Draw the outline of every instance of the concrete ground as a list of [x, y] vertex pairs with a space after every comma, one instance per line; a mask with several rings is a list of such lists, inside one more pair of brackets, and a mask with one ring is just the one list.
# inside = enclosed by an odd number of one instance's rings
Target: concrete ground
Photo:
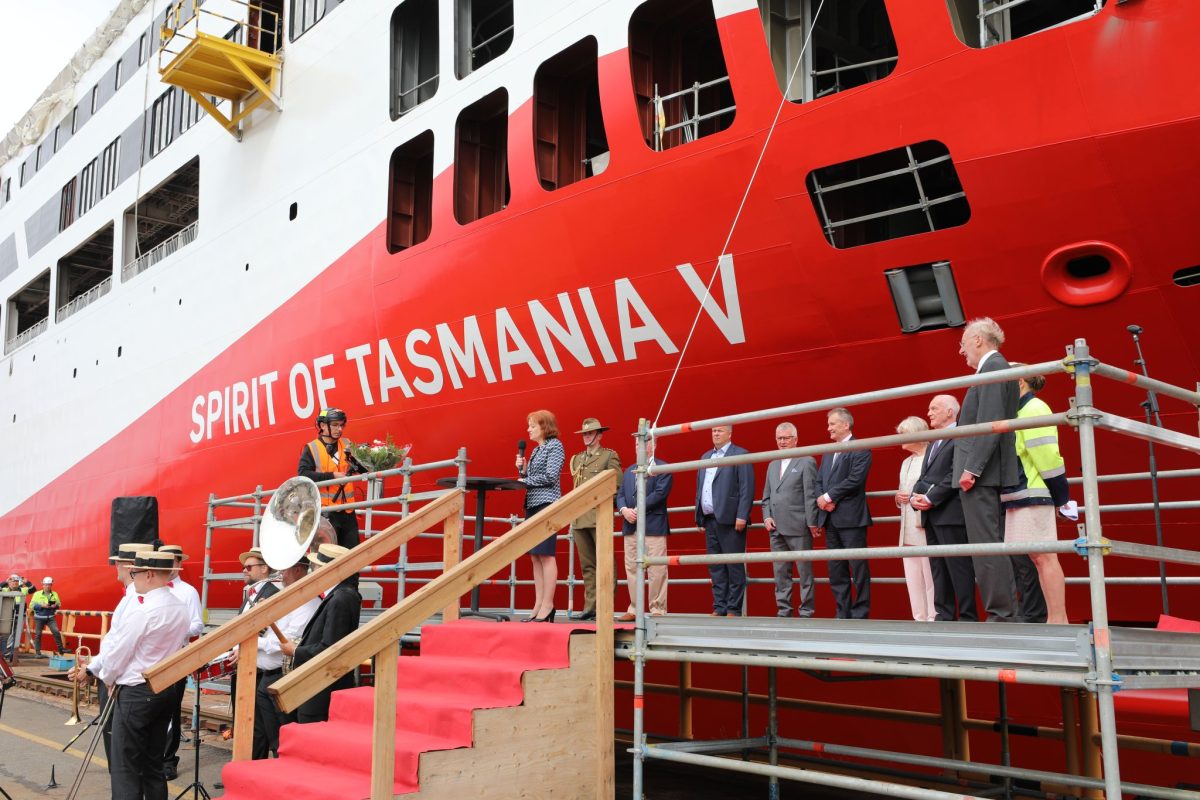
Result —
[[[61, 700], [23, 690], [10, 690], [6, 694], [0, 722], [0, 787], [14, 800], [26, 800], [32, 798], [65, 798], [81, 766], [95, 729], [90, 729], [64, 753], [62, 749], [84, 726], [65, 726], [71, 713], [69, 704], [63, 704]], [[200, 751], [200, 778], [211, 796], [219, 797], [221, 792], [213, 787], [220, 777], [220, 769], [231, 758], [228, 743], [213, 746], [210, 741], [220, 741], [218, 734], [202, 732]], [[95, 754], [84, 776], [78, 800], [107, 800], [112, 797], [102, 743], [98, 742]], [[195, 749], [189, 741], [180, 746], [180, 778], [168, 784], [168, 797], [175, 798], [183, 793], [192, 779]], [[95, 706], [80, 712], [86, 723], [96, 716]], [[52, 767], [57, 788], [49, 788]], [[194, 797], [190, 790], [183, 797]]]

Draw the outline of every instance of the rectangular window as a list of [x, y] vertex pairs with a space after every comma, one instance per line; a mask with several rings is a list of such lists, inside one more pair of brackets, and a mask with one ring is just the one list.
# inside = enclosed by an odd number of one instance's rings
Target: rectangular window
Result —
[[71, 118], [71, 133], [74, 134], [77, 130], [78, 105], [72, 109]]
[[35, 151], [34, 164], [34, 168], [35, 172], [40, 169], [43, 162], [42, 159], [42, 149], [43, 145], [39, 144]]
[[950, 263], [946, 260], [886, 270], [885, 274], [901, 329], [905, 334], [924, 330], [962, 326], [966, 321], [963, 313]]
[[507, 166], [507, 91], [499, 89], [464, 109], [456, 122], [455, 181], [454, 210], [457, 221], [461, 224], [466, 224], [499, 211], [507, 206], [510, 194]]
[[8, 299], [6, 332], [13, 332], [13, 337], [6, 339], [4, 353], [10, 353], [40, 335], [47, 329], [49, 322], [50, 294], [51, 277], [48, 269]]
[[114, 91], [119, 89], [121, 87], [122, 83], [123, 61], [119, 60], [116, 63], [114, 73]]
[[757, 0], [778, 84], [789, 100], [797, 103], [806, 102], [886, 77], [896, 67], [897, 48], [883, 0]]
[[1092, 17], [1102, 10], [1108, 0], [947, 0], [955, 31], [961, 41], [969, 47], [984, 48], [1004, 43], [1045, 30]]
[[966, 224], [970, 216], [969, 206], [948, 149], [940, 142], [926, 141], [815, 170], [806, 179], [809, 193], [828, 242], [836, 248], [847, 248]]
[[59, 140], [60, 126], [56, 126], [53, 132], [52, 140], [53, 146], [53, 152], [58, 152], [59, 146]]
[[79, 180], [79, 212], [81, 216], [91, 209], [98, 199], [96, 194], [97, 186], [97, 174], [99, 170], [99, 158], [93, 160], [82, 170]]
[[173, 140], [175, 131], [174, 122], [174, 106], [175, 92], [173, 88], [166, 91], [153, 103], [150, 118], [150, 156], [153, 157], [167, 147]]
[[710, 0], [650, 0], [636, 9], [629, 23], [629, 50], [634, 94], [646, 144], [656, 150], [665, 150], [726, 129], [732, 125], [735, 114], [734, 98]]
[[456, 73], [458, 78], [463, 78], [506, 52], [513, 42], [514, 30], [513, 3], [509, 0], [455, 0]]
[[113, 224], [109, 222], [72, 252], [59, 260], [57, 266], [57, 278], [55, 282], [57, 292], [55, 322], [62, 321], [107, 294], [111, 289], [114, 263]]
[[557, 189], [603, 171], [608, 162], [609, 150], [601, 110], [597, 69], [597, 40], [593, 37], [587, 37], [544, 63], [536, 71], [534, 89], [534, 141], [536, 166], [540, 184], [547, 190]]
[[144, 32], [139, 38], [138, 61], [138, 65], [140, 66], [144, 64], [148, 55], [147, 41], [147, 36]]
[[98, 107], [98, 86], [92, 86], [90, 98], [90, 112], [94, 115]]
[[76, 179], [72, 178], [61, 190], [60, 201], [59, 232], [61, 232], [71, 225], [74, 221], [76, 212], [75, 200], [76, 196]]
[[326, 12], [326, 0], [291, 0], [291, 37], [294, 41], [314, 26], [323, 18]]
[[438, 61], [438, 13], [437, 0], [407, 0], [393, 11], [391, 26], [391, 116], [395, 120], [435, 94], [439, 84]]
[[118, 137], [105, 148], [100, 157], [99, 178], [99, 192], [97, 200], [104, 198], [116, 187], [118, 174], [119, 162], [120, 138]]
[[426, 131], [395, 150], [392, 155], [390, 166], [388, 230], [388, 251], [395, 253], [424, 241], [430, 236], [432, 218], [433, 176], [434, 163], [433, 158], [434, 137], [431, 131]]

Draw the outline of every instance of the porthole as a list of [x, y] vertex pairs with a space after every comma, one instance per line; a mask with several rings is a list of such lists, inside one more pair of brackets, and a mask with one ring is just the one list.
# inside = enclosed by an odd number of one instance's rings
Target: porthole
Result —
[[1073, 306], [1088, 306], [1108, 302], [1120, 296], [1129, 286], [1132, 270], [1128, 256], [1119, 248], [1109, 242], [1090, 241], [1071, 244], [1053, 251], [1043, 262], [1041, 274], [1043, 284], [1049, 294], [1063, 304]]
[[289, 213], [289, 220], [293, 221], [297, 218], [298, 214], [298, 204], [294, 202], [290, 204]]

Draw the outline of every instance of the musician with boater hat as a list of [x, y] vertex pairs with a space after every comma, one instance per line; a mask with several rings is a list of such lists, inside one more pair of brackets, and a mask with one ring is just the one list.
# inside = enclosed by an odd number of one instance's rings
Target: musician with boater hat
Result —
[[[342, 409], [326, 408], [321, 411], [316, 419], [317, 437], [305, 445], [299, 459], [298, 474], [318, 483], [364, 472], [353, 459], [348, 447], [349, 441], [341, 437], [347, 422], [347, 415]], [[347, 483], [320, 487], [323, 515], [330, 521], [337, 533], [337, 543], [344, 547], [351, 548], [359, 544], [359, 530], [356, 512], [341, 510], [337, 507], [357, 501], [354, 483]]]
[[68, 678], [82, 684], [94, 676], [111, 687], [115, 696], [110, 767], [112, 797], [124, 800], [166, 800], [167, 790], [161, 757], [173, 708], [179, 700], [172, 686], [156, 694], [146, 683], [142, 673], [182, 648], [188, 637], [189, 617], [187, 609], [166, 587], [175, 566], [171, 554], [155, 552], [138, 552], [129, 573], [136, 591], [135, 600], [128, 602], [120, 618], [102, 641], [99, 658], [85, 667], [75, 666], [68, 674]]
[[[188, 637], [199, 637], [204, 630], [200, 598], [196, 589], [182, 578], [182, 562], [188, 558], [181, 545], [161, 545], [158, 550], [172, 555], [174, 559], [174, 568], [169, 577], [168, 588], [175, 597], [183, 602], [189, 613]], [[183, 678], [174, 685], [178, 701], [173, 713], [169, 732], [164, 751], [164, 773], [167, 780], [172, 780], [177, 777], [179, 760], [178, 753], [182, 732], [182, 705], [186, 689], [187, 679]]]
[[[299, 641], [294, 640], [279, 644], [281, 652], [293, 659], [294, 666], [299, 667], [356, 630], [359, 626], [362, 599], [358, 589], [358, 575], [354, 572], [324, 594], [315, 613], [306, 626]], [[355, 686], [355, 670], [343, 675], [330, 685], [297, 708], [297, 721], [301, 723], [327, 721], [331, 692]], [[349, 549], [339, 545], [321, 544], [316, 553], [309, 553], [307, 557], [315, 567], [320, 568], [347, 554]]]
[[[295, 714], [285, 714], [277, 709], [268, 691], [269, 687], [283, 675], [285, 658], [282, 642], [276, 632], [277, 628], [287, 642], [300, 639], [310, 620], [316, 612], [321, 602], [319, 598], [313, 598], [303, 605], [283, 616], [275, 625], [260, 632], [257, 653], [257, 687], [255, 697], [255, 709], [252, 759], [265, 759], [278, 754], [280, 726], [288, 722], [296, 721]], [[305, 558], [279, 573], [284, 589], [309, 574], [310, 562]]]

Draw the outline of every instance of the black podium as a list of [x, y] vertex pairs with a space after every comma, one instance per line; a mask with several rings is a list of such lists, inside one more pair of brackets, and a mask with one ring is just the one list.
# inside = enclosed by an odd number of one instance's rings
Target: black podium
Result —
[[[493, 491], [506, 491], [526, 489], [525, 483], [519, 480], [508, 478], [469, 476], [465, 478], [465, 488], [476, 493], [476, 506], [474, 539], [475, 553], [483, 548], [483, 533], [485, 521], [486, 493]], [[477, 585], [471, 592], [470, 611], [478, 615], [480, 590]], [[459, 484], [456, 477], [437, 478], [437, 485], [447, 488], [454, 488]]]

